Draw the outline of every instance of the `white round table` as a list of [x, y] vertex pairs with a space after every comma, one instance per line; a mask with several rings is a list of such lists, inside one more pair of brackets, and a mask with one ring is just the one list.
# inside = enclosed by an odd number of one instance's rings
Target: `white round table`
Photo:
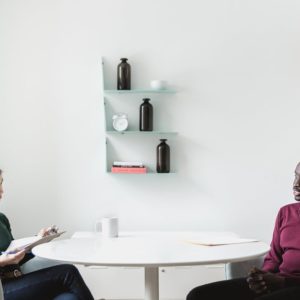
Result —
[[190, 265], [202, 265], [233, 262], [251, 259], [265, 254], [269, 250], [269, 246], [262, 242], [257, 242], [216, 246], [205, 246], [193, 244], [188, 241], [193, 240], [199, 240], [204, 237], [236, 236], [232, 233], [171, 232], [159, 232], [133, 232], [121, 233], [118, 238], [102, 238], [100, 234], [90, 233], [75, 233], [73, 238], [69, 239], [54, 241], [34, 247], [33, 252], [36, 256], [53, 260], [76, 264], [106, 266], [111, 266], [144, 267], [145, 271], [145, 300], [159, 300], [159, 292], [158, 267]]

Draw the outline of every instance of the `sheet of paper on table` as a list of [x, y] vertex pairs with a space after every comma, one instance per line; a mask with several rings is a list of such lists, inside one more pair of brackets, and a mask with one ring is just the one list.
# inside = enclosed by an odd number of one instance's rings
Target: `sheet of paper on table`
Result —
[[258, 240], [254, 239], [243, 238], [233, 237], [214, 237], [210, 238], [196, 239], [187, 240], [187, 242], [198, 245], [211, 246], [227, 245], [234, 244], [247, 243], [258, 242]]

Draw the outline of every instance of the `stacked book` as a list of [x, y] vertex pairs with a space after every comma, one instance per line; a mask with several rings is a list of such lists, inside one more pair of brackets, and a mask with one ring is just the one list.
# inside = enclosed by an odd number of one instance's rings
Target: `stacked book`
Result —
[[142, 164], [144, 163], [136, 162], [125, 162], [115, 161], [112, 166], [111, 171], [113, 173], [127, 173], [142, 174], [146, 173], [146, 167]]

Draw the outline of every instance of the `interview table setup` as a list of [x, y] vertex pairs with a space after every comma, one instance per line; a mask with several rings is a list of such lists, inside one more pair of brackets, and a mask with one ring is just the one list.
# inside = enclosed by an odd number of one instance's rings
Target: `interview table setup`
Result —
[[261, 256], [268, 252], [270, 246], [265, 243], [259, 241], [243, 239], [238, 238], [236, 234], [228, 232], [191, 232], [157, 231], [143, 231], [135, 232], [122, 232], [118, 233], [117, 237], [107, 237], [98, 232], [75, 232], [71, 238], [54, 241], [37, 246], [32, 251], [38, 257], [69, 263], [90, 266], [140, 267], [143, 267], [145, 271], [145, 300], [159, 300], [159, 267], [203, 265], [244, 261]]

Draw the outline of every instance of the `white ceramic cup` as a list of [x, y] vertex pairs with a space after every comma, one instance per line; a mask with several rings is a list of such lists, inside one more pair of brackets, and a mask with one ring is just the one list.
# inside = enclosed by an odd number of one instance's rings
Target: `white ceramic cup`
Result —
[[165, 80], [152, 80], [150, 83], [151, 88], [157, 90], [162, 90], [167, 88], [167, 81]]
[[118, 218], [116, 217], [106, 217], [101, 220], [95, 222], [95, 231], [97, 232], [101, 232], [103, 236], [104, 237], [109, 238], [113, 238], [118, 237]]

